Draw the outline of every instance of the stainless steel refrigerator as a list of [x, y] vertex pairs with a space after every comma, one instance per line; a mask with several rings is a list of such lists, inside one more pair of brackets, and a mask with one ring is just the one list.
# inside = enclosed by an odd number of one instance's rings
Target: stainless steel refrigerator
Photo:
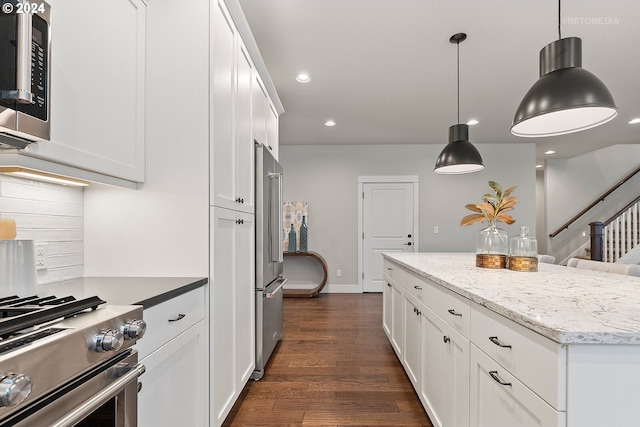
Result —
[[256, 143], [255, 153], [256, 177], [255, 200], [256, 248], [256, 269], [255, 273], [256, 283], [256, 366], [251, 378], [255, 380], [263, 378], [265, 366], [282, 335], [283, 325], [282, 303], [283, 299], [283, 286], [287, 280], [282, 277], [283, 269], [283, 245], [281, 233], [283, 221], [282, 214], [282, 194], [283, 172], [282, 168], [267, 149], [261, 144]]

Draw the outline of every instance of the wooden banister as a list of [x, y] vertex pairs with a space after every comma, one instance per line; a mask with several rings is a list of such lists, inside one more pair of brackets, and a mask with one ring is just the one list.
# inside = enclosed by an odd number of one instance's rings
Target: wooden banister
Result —
[[612, 193], [619, 187], [630, 179], [640, 171], [640, 166], [623, 178], [613, 186], [576, 215], [564, 224], [554, 232], [548, 235], [552, 238], [558, 235], [562, 231], [566, 229], [578, 219], [603, 200]]

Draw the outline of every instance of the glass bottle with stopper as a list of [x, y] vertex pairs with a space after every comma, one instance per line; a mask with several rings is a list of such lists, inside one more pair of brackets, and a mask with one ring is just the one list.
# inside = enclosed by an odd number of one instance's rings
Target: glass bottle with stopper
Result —
[[510, 241], [509, 254], [509, 269], [517, 271], [525, 271], [534, 272], [538, 270], [537, 245], [537, 240], [528, 234], [529, 230], [527, 226], [521, 226], [519, 235], [513, 237]]

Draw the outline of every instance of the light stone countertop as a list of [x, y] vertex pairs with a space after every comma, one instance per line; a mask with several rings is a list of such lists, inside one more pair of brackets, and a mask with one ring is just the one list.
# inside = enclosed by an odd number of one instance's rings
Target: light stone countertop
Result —
[[421, 253], [394, 252], [382, 254], [384, 257], [471, 300], [532, 330], [561, 344], [625, 344], [640, 345], [640, 277], [627, 276], [579, 269], [557, 265], [539, 263], [538, 272], [518, 272], [505, 269], [488, 269], [475, 267], [475, 254], [465, 253]]

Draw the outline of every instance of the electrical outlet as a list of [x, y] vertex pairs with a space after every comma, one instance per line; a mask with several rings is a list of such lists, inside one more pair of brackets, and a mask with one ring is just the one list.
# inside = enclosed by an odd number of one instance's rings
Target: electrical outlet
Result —
[[336, 274], [337, 277], [341, 277], [342, 275], [342, 271], [341, 269], [337, 269]]
[[439, 228], [438, 226], [434, 226], [433, 228], [433, 232], [434, 234], [438, 234], [439, 232]]
[[46, 243], [36, 243], [35, 246], [35, 258], [36, 270], [40, 271], [41, 270], [46, 270], [48, 267], [48, 248]]

